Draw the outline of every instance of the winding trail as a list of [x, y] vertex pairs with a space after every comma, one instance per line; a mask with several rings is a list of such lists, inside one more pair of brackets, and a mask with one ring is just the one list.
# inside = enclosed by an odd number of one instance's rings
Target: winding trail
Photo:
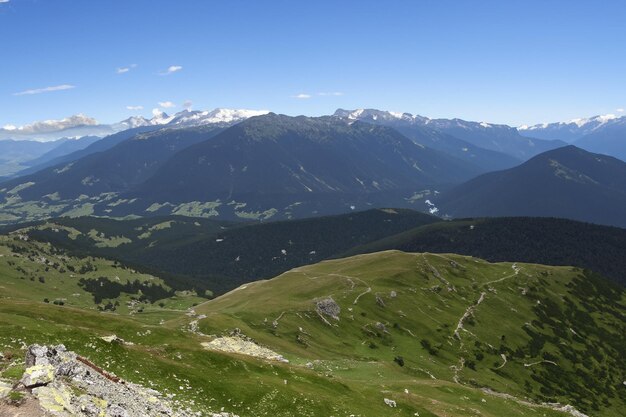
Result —
[[455, 330], [452, 336], [456, 338], [460, 341], [460, 336], [459, 332], [463, 329], [463, 324], [464, 322], [484, 300], [487, 292], [482, 292], [478, 300], [473, 304], [468, 307], [463, 315], [459, 320]]
[[505, 354], [502, 354], [500, 355], [503, 360], [503, 362], [499, 367], [495, 368], [497, 370], [503, 368], [507, 363], [507, 358]]
[[521, 270], [521, 268], [517, 266], [517, 263], [513, 263], [511, 267], [514, 271], [515, 272], [511, 274], [501, 278], [484, 283], [483, 286], [488, 286], [486, 285], [497, 283], [509, 279], [518, 275]]
[[359, 294], [355, 299], [353, 303], [353, 305], [356, 305], [361, 297], [366, 294], [370, 293], [372, 289], [370, 288], [372, 287], [368, 287], [367, 290]]
[[539, 361], [527, 364], [528, 363], [524, 363], [524, 367], [531, 367], [540, 364], [544, 363], [548, 363], [553, 365], [555, 366], [559, 366], [556, 362], [548, 360], [542, 360], [540, 361]]

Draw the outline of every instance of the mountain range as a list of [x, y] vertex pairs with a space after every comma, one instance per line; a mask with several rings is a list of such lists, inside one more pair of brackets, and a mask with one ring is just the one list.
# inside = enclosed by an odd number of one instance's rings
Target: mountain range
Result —
[[[0, 223], [41, 219], [52, 216], [96, 215], [119, 218], [130, 216], [183, 215], [241, 220], [287, 219], [339, 213], [375, 207], [407, 207], [455, 217], [505, 215], [556, 216], [622, 226], [623, 174], [617, 161], [606, 162], [610, 172], [597, 177], [597, 160], [610, 161], [603, 156], [588, 154], [578, 148], [564, 147], [562, 141], [527, 138], [508, 126], [451, 119], [436, 119], [371, 109], [337, 110], [333, 116], [293, 117], [259, 111], [218, 109], [211, 111], [184, 111], [171, 116], [159, 112], [151, 119], [135, 117], [121, 123], [127, 128], [102, 139], [91, 137], [53, 142], [0, 141], [0, 146], [24, 147], [22, 154], [14, 153], [25, 169], [0, 183]], [[596, 130], [578, 141], [597, 146], [614, 130], [613, 153], [620, 152], [621, 118], [594, 119], [579, 126], [592, 123]], [[37, 129], [50, 131], [49, 123]], [[597, 209], [591, 201], [602, 202]], [[69, 123], [60, 123], [66, 131]]]
[[611, 114], [584, 119], [576, 119], [566, 122], [549, 123], [531, 126], [522, 126], [518, 128], [519, 132], [523, 135], [527, 135], [546, 139], [549, 138], [562, 140], [592, 152], [600, 153], [616, 157], [626, 162], [626, 116], [618, 116]]
[[184, 110], [171, 116], [161, 111], [154, 111], [151, 120], [141, 116], [133, 116], [119, 122], [111, 124], [101, 124], [94, 118], [81, 114], [74, 115], [60, 120], [45, 120], [21, 126], [7, 125], [0, 129], [0, 140], [6, 139], [44, 141], [52, 141], [67, 137], [98, 136], [102, 137], [125, 130], [140, 127], [165, 125], [183, 127], [199, 126], [207, 124], [220, 124], [229, 125], [250, 117], [268, 113], [268, 111], [261, 110], [229, 109], [218, 108], [211, 111], [198, 111]]
[[453, 151], [455, 156], [475, 161], [487, 170], [507, 168], [515, 165], [541, 152], [563, 146], [563, 142], [551, 140], [531, 139], [520, 135], [516, 129], [510, 126], [468, 121], [457, 119], [433, 119], [408, 113], [399, 113], [369, 109], [347, 110], [339, 109], [333, 114], [337, 117], [349, 120], [359, 120], [393, 127], [414, 140], [427, 146], [448, 151]]
[[435, 150], [417, 144], [390, 128], [362, 123], [349, 123], [329, 117], [313, 118], [270, 114], [253, 118], [236, 125], [220, 134], [176, 154], [152, 177], [132, 191], [131, 195], [156, 203], [180, 203], [194, 201], [212, 201], [233, 202], [246, 211], [258, 212], [282, 206], [316, 204], [321, 199], [330, 205], [334, 199], [346, 205], [350, 200], [390, 198], [409, 197], [416, 191], [451, 185], [472, 177], [479, 171], [472, 165]]

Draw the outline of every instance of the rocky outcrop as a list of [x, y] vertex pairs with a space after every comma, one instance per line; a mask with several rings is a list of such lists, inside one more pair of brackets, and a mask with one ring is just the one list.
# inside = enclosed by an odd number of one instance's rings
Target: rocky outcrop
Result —
[[[105, 371], [88, 360], [69, 351], [62, 345], [53, 347], [33, 345], [27, 348], [26, 359], [26, 369], [18, 387], [31, 392], [47, 415], [62, 417], [76, 416], [97, 417], [132, 417], [136, 416], [155, 417], [197, 417], [205, 414], [178, 409], [157, 391], [122, 380], [116, 376]], [[228, 413], [221, 413], [208, 416], [227, 417], [237, 417]]]
[[336, 303], [332, 297], [322, 299], [316, 302], [316, 309], [319, 314], [328, 316], [336, 320], [339, 320], [339, 315], [341, 311], [340, 306]]

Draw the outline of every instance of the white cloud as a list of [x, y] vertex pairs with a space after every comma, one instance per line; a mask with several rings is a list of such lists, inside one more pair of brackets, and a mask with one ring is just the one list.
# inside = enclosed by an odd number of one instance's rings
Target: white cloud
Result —
[[127, 109], [132, 111], [136, 111], [143, 110], [143, 106], [140, 105], [136, 106], [132, 106], [128, 105], [130, 106], [126, 106]]
[[620, 108], [616, 109], [616, 112], [620, 113], [624, 113], [625, 111], [625, 109], [623, 108]]
[[158, 103], [160, 107], [165, 108], [172, 108], [176, 106], [173, 102], [169, 101], [163, 101], [165, 102], [160, 102]]
[[0, 0], [0, 4], [3, 3], [7, 3], [11, 0]]
[[342, 92], [322, 92], [317, 94], [320, 96], [342, 96], [345, 94]]
[[[12, 131], [17, 129], [17, 127], [13, 125], [9, 124], [6, 125], [2, 127], [3, 130]], [[2, 2], [1, 0], [0, 2]]]
[[193, 104], [191, 100], [185, 100], [182, 105], [183, 108], [189, 111], [191, 110]]
[[293, 98], [302, 99], [307, 99], [311, 98], [311, 94], [301, 93], [294, 96], [293, 97]]
[[173, 66], [169, 66], [166, 71], [161, 72], [161, 75], [168, 75], [182, 70], [183, 68], [182, 66], [176, 65], [171, 65]]
[[15, 96], [27, 95], [31, 95], [49, 92], [59, 91], [73, 89], [76, 87], [68, 84], [62, 84], [64, 85], [52, 86], [43, 88], [35, 89], [31, 89], [19, 92], [12, 94]]
[[3, 127], [4, 130], [15, 131], [26, 134], [34, 134], [52, 132], [58, 131], [81, 126], [93, 126], [98, 124], [97, 120], [91, 117], [82, 114], [78, 114], [63, 119], [39, 121], [17, 127], [13, 125], [7, 125]]
[[164, 112], [161, 109], [155, 108], [152, 111], [152, 115], [157, 118], [162, 116]]
[[137, 64], [131, 64], [130, 66], [126, 67], [120, 67], [116, 69], [116, 73], [119, 74], [127, 73], [128, 72], [132, 69], [136, 68], [137, 66]]

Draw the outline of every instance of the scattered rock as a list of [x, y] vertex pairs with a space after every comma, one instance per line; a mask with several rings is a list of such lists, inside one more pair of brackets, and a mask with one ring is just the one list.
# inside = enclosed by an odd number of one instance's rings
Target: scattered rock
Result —
[[393, 408], [395, 408], [397, 406], [396, 401], [385, 398], [384, 399], [384, 403], [389, 406]]
[[332, 297], [331, 297], [316, 301], [316, 308], [319, 313], [330, 317], [336, 320], [339, 320], [339, 316], [341, 309], [339, 305], [334, 301]]
[[[83, 416], [132, 417], [136, 416], [149, 417], [192, 417], [197, 416], [190, 411], [176, 410], [171, 402], [156, 391], [122, 380], [98, 367], [86, 359], [66, 350], [63, 345], [52, 347], [33, 345], [27, 348], [26, 362], [28, 366], [22, 378], [22, 384], [27, 387], [32, 387], [32, 394], [38, 401], [39, 405], [47, 415], [62, 417]], [[228, 413], [213, 414], [222, 417], [237, 417]]]
[[114, 335], [100, 337], [100, 339], [104, 340], [105, 342], [118, 344], [125, 345], [132, 345], [135, 343], [125, 341], [125, 340], [113, 334]]
[[380, 307], [384, 307], [386, 306], [384, 301], [377, 293], [376, 298], [376, 302]]
[[393, 291], [393, 289], [390, 293], [390, 298], [396, 298], [397, 296], [397, 295], [396, 291]]

